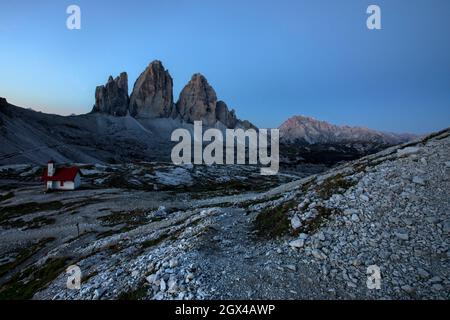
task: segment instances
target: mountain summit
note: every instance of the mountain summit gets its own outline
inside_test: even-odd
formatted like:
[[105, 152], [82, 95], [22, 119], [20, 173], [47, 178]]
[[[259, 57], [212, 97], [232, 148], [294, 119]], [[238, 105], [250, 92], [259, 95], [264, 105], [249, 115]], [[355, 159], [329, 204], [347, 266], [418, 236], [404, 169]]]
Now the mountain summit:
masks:
[[234, 110], [229, 110], [225, 102], [218, 101], [216, 93], [205, 77], [199, 73], [194, 74], [180, 94], [179, 100], [175, 103], [173, 96], [173, 80], [168, 70], [165, 69], [161, 61], [155, 60], [148, 65], [135, 82], [131, 96], [128, 96], [128, 78], [125, 72], [115, 79], [110, 76], [106, 85], [97, 87], [95, 96], [96, 100], [92, 113], [102, 113], [119, 117], [125, 116], [129, 113], [133, 117], [143, 119], [170, 118], [177, 119], [190, 124], [196, 121], [202, 121], [207, 126], [223, 126], [227, 128], [255, 128], [250, 122], [239, 120], [236, 116]]

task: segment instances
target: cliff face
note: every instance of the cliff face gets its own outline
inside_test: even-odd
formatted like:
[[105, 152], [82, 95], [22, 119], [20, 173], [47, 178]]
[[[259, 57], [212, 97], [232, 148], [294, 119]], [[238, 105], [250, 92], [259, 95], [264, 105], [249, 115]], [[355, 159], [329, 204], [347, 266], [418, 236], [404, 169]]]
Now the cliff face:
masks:
[[124, 116], [127, 114], [129, 102], [128, 91], [128, 80], [127, 73], [124, 72], [114, 79], [110, 76], [106, 85], [98, 86], [95, 93], [95, 104], [92, 112], [96, 112], [108, 114], [116, 116]]
[[119, 77], [114, 79], [110, 77], [106, 85], [99, 86], [96, 90], [93, 113], [102, 113], [117, 116], [124, 116], [128, 114], [136, 118], [146, 119], [165, 118], [178, 118], [185, 122], [190, 123], [201, 120], [205, 126], [215, 126], [219, 122], [227, 128], [255, 128], [250, 122], [238, 120], [233, 109], [231, 112], [225, 102], [218, 101], [216, 93], [204, 76], [198, 73], [194, 74], [188, 84], [184, 87], [176, 104], [173, 97], [173, 81], [169, 71], [165, 69], [161, 61], [156, 60], [150, 63], [135, 82], [130, 98], [128, 94], [128, 78], [126, 73], [121, 73]]
[[130, 114], [136, 117], [151, 118], [166, 118], [174, 115], [173, 90], [173, 81], [168, 71], [165, 69], [160, 61], [154, 61], [149, 65], [136, 81], [130, 99]]

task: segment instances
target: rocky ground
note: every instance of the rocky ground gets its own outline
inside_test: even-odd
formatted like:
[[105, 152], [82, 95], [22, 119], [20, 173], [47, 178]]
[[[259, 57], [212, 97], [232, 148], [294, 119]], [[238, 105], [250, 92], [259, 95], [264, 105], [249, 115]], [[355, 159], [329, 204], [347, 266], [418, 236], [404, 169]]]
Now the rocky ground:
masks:
[[[183, 191], [107, 188], [103, 185], [78, 191], [71, 195], [51, 194], [44, 207], [35, 186], [23, 186], [12, 194], [2, 193], [2, 228], [0, 232], [2, 247], [0, 297], [4, 299], [17, 297], [44, 299], [450, 299], [449, 259], [450, 255], [450, 129], [412, 143], [388, 149], [381, 152], [334, 168], [324, 173], [311, 174], [301, 179], [273, 181], [260, 190], [248, 192], [233, 185], [227, 185], [232, 192], [218, 194], [209, 180], [212, 189], [194, 192], [195, 197]], [[82, 272], [81, 290], [67, 290], [65, 268], [77, 264]], [[42, 205], [33, 217], [38, 220], [18, 221], [26, 208], [18, 207], [21, 195]], [[368, 289], [367, 284], [367, 268], [375, 265], [381, 269], [381, 289]], [[78, 236], [68, 216], [77, 221], [83, 216], [87, 220]], [[99, 172], [92, 172], [92, 182], [103, 177]], [[57, 204], [50, 197], [65, 197]], [[93, 202], [75, 206], [80, 200]], [[55, 224], [61, 232], [50, 232]]]

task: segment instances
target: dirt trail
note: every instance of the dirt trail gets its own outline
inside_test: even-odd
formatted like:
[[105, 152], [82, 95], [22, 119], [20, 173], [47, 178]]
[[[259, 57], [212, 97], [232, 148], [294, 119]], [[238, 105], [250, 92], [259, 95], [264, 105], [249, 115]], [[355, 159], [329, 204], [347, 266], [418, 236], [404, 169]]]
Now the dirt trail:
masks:
[[285, 245], [283, 250], [276, 250], [283, 247], [282, 243], [259, 239], [253, 233], [251, 221], [253, 217], [245, 214], [244, 209], [232, 208], [226, 208], [224, 213], [216, 217], [215, 222], [209, 230], [202, 238], [195, 254], [198, 267], [211, 299], [289, 299], [310, 298], [313, 289], [311, 286], [312, 282], [310, 271], [302, 267], [298, 257]]

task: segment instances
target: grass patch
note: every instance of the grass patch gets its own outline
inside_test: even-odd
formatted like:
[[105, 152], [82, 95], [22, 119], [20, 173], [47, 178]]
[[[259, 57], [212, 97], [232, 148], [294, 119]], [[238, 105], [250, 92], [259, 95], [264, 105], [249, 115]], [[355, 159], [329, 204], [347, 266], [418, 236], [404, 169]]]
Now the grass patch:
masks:
[[257, 235], [261, 237], [272, 238], [285, 235], [289, 233], [290, 229], [290, 222], [288, 218], [287, 212], [295, 207], [296, 203], [293, 201], [289, 201], [276, 207], [268, 209], [262, 212], [255, 218], [254, 223], [254, 229], [257, 230]]
[[356, 184], [354, 181], [350, 181], [346, 179], [342, 174], [338, 174], [325, 180], [321, 184], [316, 187], [316, 192], [322, 199], [327, 200], [333, 195], [338, 193], [342, 194], [348, 189]]
[[158, 238], [146, 240], [147, 241], [142, 242], [142, 247], [143, 249], [155, 246], [162, 242], [164, 240], [168, 238], [168, 235], [163, 235]]
[[146, 287], [143, 284], [134, 290], [126, 292], [122, 292], [118, 297], [118, 300], [141, 300], [145, 298], [147, 296], [148, 288]]
[[3, 195], [0, 195], [0, 202], [1, 202], [5, 201], [14, 197], [14, 193], [13, 192], [9, 192]]
[[309, 221], [299, 229], [299, 233], [314, 234], [328, 219], [334, 212], [333, 210], [322, 206], [318, 206], [314, 208], [318, 211], [318, 215], [313, 219]]
[[55, 238], [45, 238], [30, 246], [31, 247], [24, 248], [19, 251], [16, 258], [11, 262], [1, 265], [0, 266], [0, 277], [1, 277], [8, 272], [14, 269], [21, 264], [27, 260], [31, 257], [46, 245], [46, 244], [55, 240]]
[[0, 300], [27, 300], [32, 298], [34, 294], [45, 287], [59, 275], [66, 267], [71, 259], [67, 257], [60, 258], [53, 258], [48, 260], [44, 265], [39, 268], [32, 266], [16, 276], [9, 282], [0, 289]]
[[50, 202], [40, 203], [34, 202], [24, 203], [19, 205], [11, 206], [4, 207], [0, 209], [0, 224], [9, 219], [17, 217], [28, 214], [40, 212], [45, 211], [53, 211], [60, 210], [64, 205], [59, 201], [54, 201]]
[[[122, 224], [126, 224], [129, 229], [130, 230], [144, 224], [148, 223], [149, 219], [147, 217], [147, 211], [140, 209], [129, 211], [116, 211], [111, 213], [110, 215], [99, 217], [98, 220], [100, 220], [108, 226], [114, 226]], [[151, 221], [157, 221], [152, 219]]]
[[25, 221], [22, 219], [15, 220], [2, 223], [1, 225], [10, 228], [24, 228], [24, 230], [41, 228], [42, 226], [54, 224], [57, 221], [53, 218], [43, 217], [36, 217], [29, 221]]

